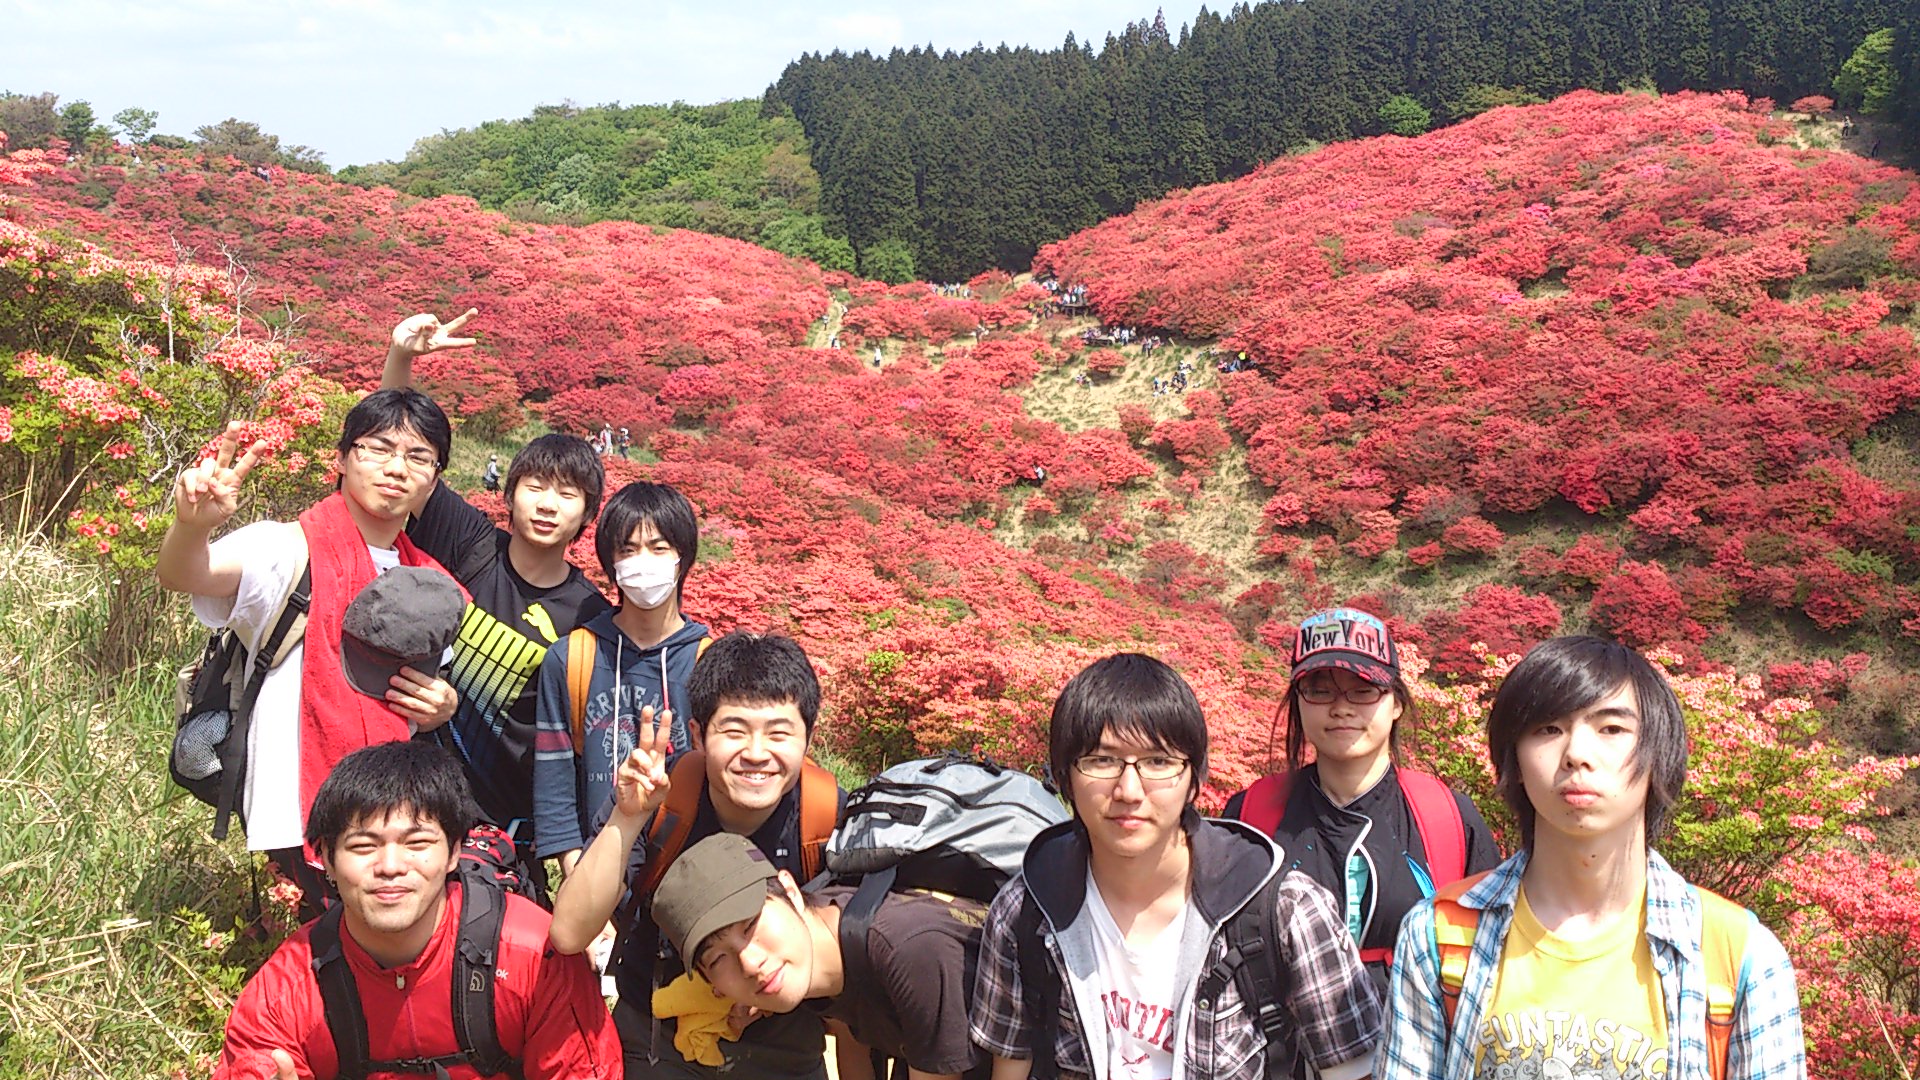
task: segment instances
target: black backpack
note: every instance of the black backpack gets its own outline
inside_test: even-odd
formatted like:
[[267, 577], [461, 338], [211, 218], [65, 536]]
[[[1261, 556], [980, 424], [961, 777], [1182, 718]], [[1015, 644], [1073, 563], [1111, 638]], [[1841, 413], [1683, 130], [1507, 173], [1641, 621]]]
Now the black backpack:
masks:
[[245, 647], [233, 631], [227, 628], [212, 634], [200, 658], [179, 671], [175, 699], [176, 730], [169, 756], [169, 771], [174, 783], [217, 810], [211, 836], [222, 840], [228, 835], [230, 816], [241, 803], [253, 709], [267, 676], [302, 639], [311, 602], [312, 579], [310, 562], [282, 603], [250, 671]]
[[310, 936], [313, 972], [321, 994], [325, 1016], [338, 1055], [338, 1080], [365, 1080], [371, 1072], [418, 1074], [448, 1080], [450, 1067], [469, 1064], [482, 1077], [501, 1075], [522, 1080], [522, 1065], [501, 1048], [495, 1025], [494, 1000], [500, 941], [508, 895], [521, 889], [511, 839], [497, 827], [477, 824], [463, 842], [453, 874], [462, 885], [461, 915], [453, 961], [452, 1018], [460, 1052], [439, 1057], [372, 1062], [365, 1015], [350, 965], [343, 954], [340, 931], [341, 905], [332, 904], [315, 923]]
[[[1278, 1071], [1278, 1057], [1270, 1049], [1291, 1024], [1283, 1002], [1286, 980], [1277, 948], [1282, 936], [1276, 912], [1282, 871], [1271, 876], [1258, 893], [1225, 924], [1226, 951], [1197, 983], [1196, 1001], [1214, 1001], [1230, 981], [1236, 984], [1246, 1009], [1252, 1013], [1269, 1047], [1264, 1055], [1266, 1080], [1287, 1080], [1291, 1074]], [[1027, 1023], [1032, 1037], [1029, 1080], [1057, 1080], [1059, 1074], [1055, 1043], [1063, 988], [1045, 946], [1043, 914], [1029, 892], [1015, 915], [1014, 932]]]

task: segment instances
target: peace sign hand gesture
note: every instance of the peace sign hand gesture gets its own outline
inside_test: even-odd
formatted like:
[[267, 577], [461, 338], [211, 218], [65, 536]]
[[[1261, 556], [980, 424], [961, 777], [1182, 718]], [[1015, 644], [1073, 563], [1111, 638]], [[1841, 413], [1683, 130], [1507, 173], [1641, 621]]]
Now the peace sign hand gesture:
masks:
[[397, 324], [392, 333], [393, 349], [415, 356], [422, 355], [446, 349], [471, 347], [477, 343], [474, 337], [454, 337], [477, 312], [477, 308], [471, 308], [443, 325], [432, 313], [415, 314]]
[[239, 450], [241, 422], [231, 422], [223, 434], [214, 454], [181, 473], [174, 486], [175, 520], [182, 525], [210, 533], [225, 524], [237, 510], [239, 494], [242, 483], [267, 450], [265, 442], [253, 442], [242, 454]]
[[657, 714], [651, 705], [640, 710], [636, 744], [620, 767], [615, 778], [615, 802], [617, 811], [636, 820], [650, 815], [664, 803], [670, 790], [670, 780], [666, 762], [671, 746], [672, 710], [663, 710]]

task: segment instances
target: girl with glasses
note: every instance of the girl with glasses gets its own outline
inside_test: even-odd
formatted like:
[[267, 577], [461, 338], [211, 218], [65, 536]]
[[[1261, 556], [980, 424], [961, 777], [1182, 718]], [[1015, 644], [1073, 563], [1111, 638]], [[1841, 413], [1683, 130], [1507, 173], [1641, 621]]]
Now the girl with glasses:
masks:
[[1407, 910], [1448, 882], [1497, 865], [1502, 857], [1483, 818], [1470, 801], [1433, 776], [1398, 767], [1403, 731], [1414, 723], [1414, 703], [1400, 671], [1396, 644], [1377, 617], [1355, 609], [1335, 609], [1311, 614], [1299, 627], [1291, 657], [1292, 680], [1285, 700], [1287, 771], [1264, 778], [1229, 800], [1223, 816], [1252, 824], [1278, 841], [1293, 865], [1333, 893], [1370, 972], [1384, 991], [1398, 927]]

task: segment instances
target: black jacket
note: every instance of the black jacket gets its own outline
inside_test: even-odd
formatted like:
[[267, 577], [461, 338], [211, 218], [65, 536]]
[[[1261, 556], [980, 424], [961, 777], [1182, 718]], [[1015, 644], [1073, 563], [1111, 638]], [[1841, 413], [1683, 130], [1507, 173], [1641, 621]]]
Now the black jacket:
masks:
[[[1415, 863], [1426, 873], [1428, 858], [1410, 806], [1401, 790], [1396, 768], [1390, 765], [1375, 786], [1345, 807], [1335, 806], [1320, 789], [1316, 765], [1308, 765], [1294, 777], [1281, 823], [1273, 836], [1287, 855], [1290, 869], [1298, 869], [1331, 891], [1344, 912], [1350, 898], [1346, 869], [1349, 854], [1358, 851], [1370, 864], [1370, 879], [1358, 901], [1362, 924], [1357, 944], [1368, 957], [1371, 950], [1392, 950], [1404, 914], [1428, 895], [1414, 869]], [[1503, 858], [1482, 816], [1469, 798], [1454, 791], [1465, 833], [1465, 871], [1469, 875], [1495, 867]], [[1231, 797], [1222, 816], [1241, 820], [1245, 791]], [[1388, 964], [1376, 958], [1367, 965], [1385, 990]]]

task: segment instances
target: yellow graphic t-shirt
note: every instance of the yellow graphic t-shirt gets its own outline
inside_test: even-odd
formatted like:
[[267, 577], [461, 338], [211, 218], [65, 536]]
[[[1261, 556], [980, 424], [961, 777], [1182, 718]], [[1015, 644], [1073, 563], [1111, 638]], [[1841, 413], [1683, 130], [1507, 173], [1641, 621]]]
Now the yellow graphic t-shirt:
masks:
[[1667, 1035], [1662, 991], [1645, 933], [1645, 893], [1634, 902], [1640, 918], [1620, 920], [1618, 927], [1588, 940], [1570, 941], [1548, 932], [1529, 907], [1523, 887], [1519, 894], [1484, 1020], [1475, 1034], [1475, 1076], [1484, 1080], [1639, 1080], [1667, 1075]]

